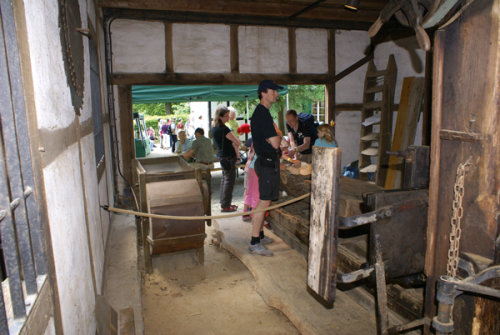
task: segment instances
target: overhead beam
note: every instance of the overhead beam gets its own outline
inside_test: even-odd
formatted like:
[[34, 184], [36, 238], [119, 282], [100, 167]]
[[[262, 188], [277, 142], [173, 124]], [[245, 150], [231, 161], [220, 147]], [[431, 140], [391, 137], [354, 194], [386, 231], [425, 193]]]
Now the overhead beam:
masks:
[[371, 25], [371, 21], [361, 22], [357, 21], [320, 19], [298, 18], [294, 18], [266, 15], [248, 15], [219, 13], [215, 14], [176, 11], [154, 10], [126, 9], [120, 8], [103, 8], [104, 19], [113, 18], [144, 20], [151, 20], [168, 22], [197, 23], [211, 23], [230, 24], [287, 27], [314, 28], [339, 29], [356, 30], [367, 30]]
[[216, 74], [208, 73], [168, 73], [131, 74], [115, 73], [112, 79], [114, 85], [196, 85], [204, 84], [208, 85], [227, 84], [256, 84], [265, 79], [270, 79], [283, 84], [312, 85], [319, 85], [332, 83], [332, 78], [327, 74], [277, 74], [233, 73]]
[[291, 15], [289, 18], [292, 19], [312, 9], [316, 7], [320, 4], [326, 0], [318, 0], [306, 7]]

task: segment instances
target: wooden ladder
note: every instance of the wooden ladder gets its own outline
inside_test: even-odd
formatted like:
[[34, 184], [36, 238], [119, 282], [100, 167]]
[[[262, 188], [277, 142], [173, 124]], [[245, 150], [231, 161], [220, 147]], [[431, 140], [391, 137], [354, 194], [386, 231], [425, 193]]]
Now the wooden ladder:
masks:
[[392, 123], [393, 105], [395, 85], [397, 71], [394, 56], [390, 54], [387, 66], [385, 70], [377, 70], [372, 59], [369, 63], [365, 78], [363, 101], [363, 105], [361, 113], [360, 154], [359, 161], [359, 179], [364, 180], [369, 180], [370, 174], [375, 173], [375, 181], [377, 185], [384, 186], [388, 165], [389, 156], [387, 154], [391, 147]]

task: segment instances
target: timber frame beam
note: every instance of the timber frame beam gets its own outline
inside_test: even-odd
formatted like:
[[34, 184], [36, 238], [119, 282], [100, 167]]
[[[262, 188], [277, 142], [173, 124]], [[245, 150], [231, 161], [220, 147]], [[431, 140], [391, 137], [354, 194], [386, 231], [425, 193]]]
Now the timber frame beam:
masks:
[[169, 22], [190, 23], [208, 23], [231, 24], [269, 26], [312, 28], [341, 29], [354, 30], [368, 30], [372, 23], [367, 22], [360, 22], [344, 20], [310, 19], [305, 18], [273, 17], [262, 15], [244, 15], [219, 13], [215, 14], [190, 12], [186, 11], [152, 10], [113, 8], [103, 8], [103, 15], [105, 20], [110, 17], [124, 19], [149, 20]]
[[204, 84], [209, 85], [224, 84], [228, 85], [235, 84], [255, 84], [265, 79], [270, 79], [282, 83], [291, 83], [299, 85], [310, 85], [331, 84], [333, 78], [326, 74], [266, 74], [236, 73], [224, 73], [220, 74], [206, 73], [142, 73], [132, 74], [114, 73], [112, 80], [114, 85], [160, 85], [164, 84], [187, 85], [200, 85]]

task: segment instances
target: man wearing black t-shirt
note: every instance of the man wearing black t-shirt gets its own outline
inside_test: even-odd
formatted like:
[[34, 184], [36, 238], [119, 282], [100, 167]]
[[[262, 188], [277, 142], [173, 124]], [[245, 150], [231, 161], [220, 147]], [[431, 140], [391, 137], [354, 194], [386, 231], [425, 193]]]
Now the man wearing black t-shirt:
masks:
[[[277, 133], [269, 109], [276, 100], [278, 96], [277, 90], [284, 88], [277, 85], [271, 80], [264, 80], [259, 84], [258, 91], [260, 103], [256, 108], [251, 119], [251, 130], [254, 148], [257, 156], [255, 164], [255, 170], [259, 180], [259, 201], [256, 209], [266, 208], [274, 201], [278, 199], [280, 182], [279, 171], [279, 147], [281, 139]], [[252, 221], [252, 236], [249, 248], [250, 252], [256, 254], [264, 256], [271, 256], [274, 254], [264, 246], [273, 242], [273, 239], [265, 236], [263, 230], [265, 212], [261, 212], [253, 214]]]
[[290, 139], [290, 143], [293, 149], [286, 153], [290, 156], [297, 154], [297, 159], [311, 164], [312, 158], [313, 130], [309, 125], [304, 122], [300, 120], [295, 110], [288, 110], [286, 114], [287, 128], [288, 132], [291, 134]]

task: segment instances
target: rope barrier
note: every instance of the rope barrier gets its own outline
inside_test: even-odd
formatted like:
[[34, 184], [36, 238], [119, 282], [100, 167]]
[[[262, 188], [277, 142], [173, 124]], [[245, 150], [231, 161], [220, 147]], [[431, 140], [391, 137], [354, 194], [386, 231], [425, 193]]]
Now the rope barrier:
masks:
[[166, 215], [147, 213], [106, 206], [100, 206], [106, 211], [143, 217], [161, 219], [168, 219], [183, 220], [187, 221], [194, 220], [221, 219], [253, 214], [279, 208], [304, 199], [310, 196], [312, 194], [310, 192], [303, 195], [265, 208], [257, 209], [251, 211], [245, 212], [240, 212], [228, 214], [215, 215], [209, 216], [180, 216]]

